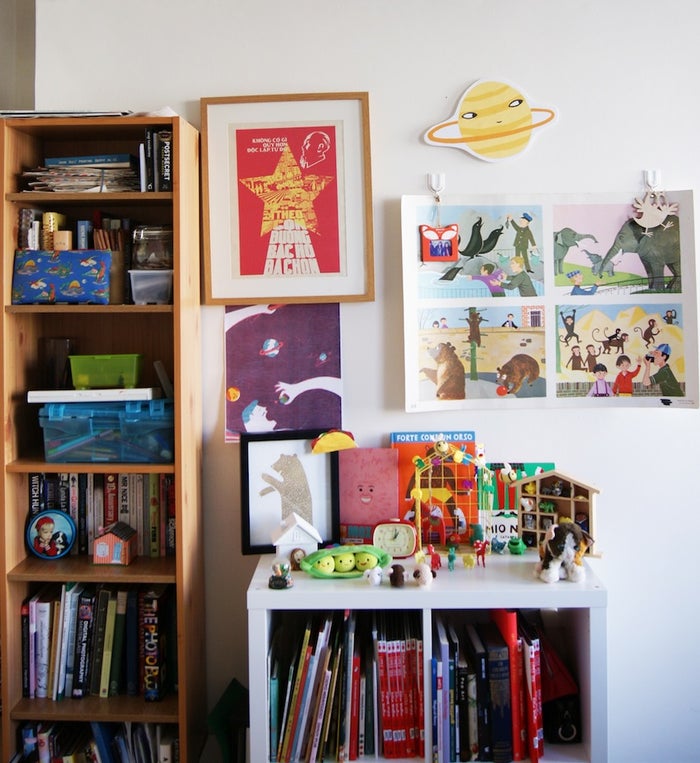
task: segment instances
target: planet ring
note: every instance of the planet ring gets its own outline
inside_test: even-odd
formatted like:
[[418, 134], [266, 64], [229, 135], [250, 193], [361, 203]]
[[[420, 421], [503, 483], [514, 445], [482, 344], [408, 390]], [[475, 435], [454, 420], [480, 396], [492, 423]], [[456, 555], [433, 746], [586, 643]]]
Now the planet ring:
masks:
[[459, 120], [453, 120], [441, 123], [433, 127], [427, 132], [426, 136], [428, 140], [438, 143], [470, 143], [497, 138], [505, 137], [533, 130], [550, 122], [554, 119], [555, 113], [552, 109], [531, 108], [532, 113], [538, 112], [547, 115], [542, 121], [535, 123], [531, 123], [521, 127], [499, 132], [494, 132], [486, 135], [472, 136], [463, 136], [451, 138], [447, 137], [438, 137], [437, 132], [444, 128], [459, 124]]

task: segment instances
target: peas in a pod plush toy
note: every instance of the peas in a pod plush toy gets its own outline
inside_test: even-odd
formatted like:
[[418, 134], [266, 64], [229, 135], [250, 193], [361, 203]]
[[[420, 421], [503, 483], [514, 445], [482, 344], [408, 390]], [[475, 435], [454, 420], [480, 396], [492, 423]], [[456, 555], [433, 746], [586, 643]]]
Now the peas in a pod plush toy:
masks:
[[322, 578], [353, 578], [362, 577], [365, 571], [377, 566], [384, 568], [391, 564], [393, 558], [381, 549], [371, 545], [364, 545], [358, 546], [348, 545], [321, 549], [306, 556], [300, 563], [301, 570], [315, 577]]

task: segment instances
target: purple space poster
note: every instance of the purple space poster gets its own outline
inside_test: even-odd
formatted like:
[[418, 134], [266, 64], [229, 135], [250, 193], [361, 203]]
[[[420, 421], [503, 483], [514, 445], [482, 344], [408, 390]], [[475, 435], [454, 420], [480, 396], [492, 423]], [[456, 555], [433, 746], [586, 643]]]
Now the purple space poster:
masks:
[[241, 432], [261, 433], [267, 431], [340, 428], [342, 396], [339, 304], [293, 304], [289, 305], [262, 305], [225, 308], [226, 442], [236, 441]]

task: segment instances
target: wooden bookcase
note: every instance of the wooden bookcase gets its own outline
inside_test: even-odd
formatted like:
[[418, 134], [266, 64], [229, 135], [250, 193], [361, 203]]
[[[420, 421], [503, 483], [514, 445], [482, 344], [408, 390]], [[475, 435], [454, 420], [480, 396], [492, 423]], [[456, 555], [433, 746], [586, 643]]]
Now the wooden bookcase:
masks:
[[[606, 607], [607, 592], [588, 564], [586, 580], [580, 583], [546, 584], [534, 578], [535, 554], [527, 553], [521, 556], [492, 554], [487, 557], [486, 568], [441, 570], [430, 588], [419, 587], [412, 580], [400, 588], [391, 587], [385, 579], [380, 586], [370, 586], [363, 578], [335, 580], [314, 578], [302, 572], [293, 573], [293, 588], [275, 591], [268, 586], [274, 557], [262, 556], [247, 591], [249, 660], [250, 760], [261, 763], [269, 760], [269, 697], [266, 676], [268, 672], [268, 650], [275, 624], [300, 612], [319, 612], [337, 610], [383, 610], [388, 614], [403, 610], [417, 612], [422, 625], [424, 665], [425, 728], [425, 763], [432, 761], [431, 748], [430, 658], [432, 654], [432, 624], [436, 612], [463, 617], [484, 618], [490, 608], [516, 608], [545, 610], [556, 618], [557, 628], [561, 627], [571, 648], [580, 694], [582, 740], [580, 744], [545, 744], [545, 760], [549, 763], [605, 763], [607, 759]], [[409, 572], [413, 567], [412, 560], [400, 560]], [[385, 760], [380, 755], [369, 760]], [[391, 759], [406, 763], [406, 759]]]
[[[3, 420], [0, 531], [0, 564], [2, 572], [0, 603], [0, 640], [2, 644], [2, 761], [11, 759], [18, 727], [23, 720], [70, 721], [145, 721], [178, 724], [182, 762], [197, 762], [206, 738], [206, 701], [202, 526], [200, 491], [201, 453], [201, 385], [198, 372], [200, 347], [199, 216], [199, 133], [180, 117], [84, 118], [0, 119], [2, 267], [2, 390], [0, 404]], [[52, 701], [22, 698], [20, 603], [43, 582], [55, 582], [80, 581], [135, 584], [163, 582], [175, 585], [177, 605], [178, 692], [160, 702], [145, 703], [142, 697], [87, 698], [80, 700]], [[41, 368], [40, 341], [47, 336], [75, 338], [80, 354], [140, 353], [144, 356], [142, 386], [159, 386], [152, 362], [161, 360], [174, 385], [175, 456], [170, 464], [64, 464], [44, 462], [38, 406], [26, 404], [26, 391], [40, 388]], [[17, 242], [18, 211], [22, 206], [62, 212], [74, 219], [92, 219], [93, 211], [146, 224], [172, 224], [174, 252], [172, 305], [73, 305], [39, 306], [11, 304], [13, 257]], [[49, 562], [28, 556], [23, 539], [27, 506], [28, 474], [38, 472], [170, 472], [175, 474], [177, 542], [176, 556], [156, 559], [141, 557], [127, 567], [93, 566], [88, 557], [70, 556]], [[127, 152], [137, 155], [147, 126], [173, 130], [173, 191], [153, 193], [40, 193], [19, 191], [18, 177], [22, 170], [40, 165], [45, 157]]]

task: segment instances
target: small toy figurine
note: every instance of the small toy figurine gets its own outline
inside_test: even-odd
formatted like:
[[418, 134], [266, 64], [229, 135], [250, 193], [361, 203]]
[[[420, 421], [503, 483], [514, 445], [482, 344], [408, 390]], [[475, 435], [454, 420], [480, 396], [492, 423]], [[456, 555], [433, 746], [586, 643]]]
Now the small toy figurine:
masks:
[[301, 561], [306, 555], [306, 551], [301, 548], [294, 548], [290, 553], [290, 557], [291, 569], [294, 571], [298, 571], [301, 569], [300, 565]]
[[277, 560], [272, 565], [273, 574], [269, 577], [269, 588], [278, 590], [290, 588], [293, 586], [293, 580], [290, 571], [290, 563], [285, 560]]
[[474, 553], [465, 553], [462, 558], [464, 567], [467, 569], [471, 569], [475, 567], [476, 563], [476, 557]]
[[366, 581], [371, 585], [380, 585], [382, 581], [383, 577], [383, 573], [382, 569], [378, 566], [374, 566], [365, 570], [363, 575]]
[[519, 536], [514, 536], [509, 539], [508, 544], [508, 549], [511, 554], [518, 555], [522, 555], [526, 549], [526, 546], [524, 542]]
[[503, 554], [505, 550], [506, 545], [506, 541], [493, 537], [491, 541], [491, 548], [494, 553]]
[[441, 568], [442, 564], [441, 558], [439, 553], [437, 552], [432, 544], [429, 544], [425, 546], [426, 553], [430, 558], [430, 565], [433, 570], [437, 570]]
[[476, 555], [476, 559], [477, 567], [480, 563], [485, 569], [485, 559], [486, 551], [489, 546], [489, 541], [485, 540], [478, 540], [474, 541], [473, 545]]
[[413, 571], [413, 576], [419, 586], [424, 587], [430, 587], [437, 574], [430, 566], [430, 565], [424, 562], [418, 565], [418, 567]]
[[390, 575], [389, 577], [391, 586], [399, 588], [403, 587], [405, 582], [406, 576], [406, 572], [404, 567], [400, 564], [394, 564], [390, 569]]
[[454, 571], [456, 556], [456, 547], [450, 546], [448, 550], [448, 571]]
[[470, 534], [469, 541], [473, 546], [476, 541], [480, 541], [484, 539], [484, 533], [483, 526], [479, 523], [469, 524], [470, 530]]
[[586, 550], [593, 542], [589, 535], [577, 524], [569, 520], [552, 526], [548, 531], [540, 548], [540, 560], [535, 567], [535, 575], [545, 582], [553, 583], [565, 578], [575, 583], [584, 579], [585, 573], [582, 557]]

